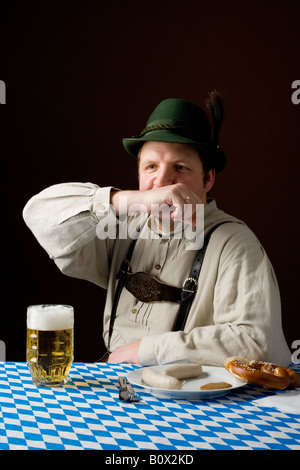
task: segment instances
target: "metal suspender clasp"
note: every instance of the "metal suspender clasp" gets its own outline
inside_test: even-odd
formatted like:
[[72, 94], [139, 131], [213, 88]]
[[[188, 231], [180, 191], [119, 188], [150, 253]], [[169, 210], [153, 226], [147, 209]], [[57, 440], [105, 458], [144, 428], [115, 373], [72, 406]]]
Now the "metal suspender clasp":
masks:
[[[184, 281], [183, 289], [184, 291], [189, 292], [196, 292], [197, 288], [198, 282], [195, 278], [189, 277]], [[192, 289], [188, 289], [187, 290], [186, 285], [188, 282], [192, 282], [194, 286], [194, 288]]]
[[[182, 300], [185, 300], [191, 296], [191, 294], [195, 294], [197, 290], [198, 283], [197, 279], [190, 277], [188, 277], [184, 282], [182, 290]], [[185, 295], [188, 294], [190, 295]]]

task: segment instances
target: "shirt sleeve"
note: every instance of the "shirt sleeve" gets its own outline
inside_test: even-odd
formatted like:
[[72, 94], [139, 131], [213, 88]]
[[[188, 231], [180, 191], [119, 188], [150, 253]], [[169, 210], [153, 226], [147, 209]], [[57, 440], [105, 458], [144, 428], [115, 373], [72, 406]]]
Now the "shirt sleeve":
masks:
[[[73, 277], [89, 280], [106, 289], [109, 272], [109, 261], [113, 246], [114, 240], [104, 236], [97, 237], [98, 224], [103, 225], [109, 216], [115, 218], [109, 203], [111, 187], [102, 188], [92, 183], [65, 183], [51, 186], [30, 199], [23, 210], [23, 215], [25, 222], [41, 245], [63, 273]], [[100, 258], [102, 262], [96, 262]]]

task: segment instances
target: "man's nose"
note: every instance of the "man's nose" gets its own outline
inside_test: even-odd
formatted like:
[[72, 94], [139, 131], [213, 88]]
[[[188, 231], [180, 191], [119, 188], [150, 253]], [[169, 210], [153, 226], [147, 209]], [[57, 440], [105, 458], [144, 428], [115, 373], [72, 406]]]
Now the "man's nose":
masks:
[[167, 169], [162, 169], [157, 173], [154, 183], [156, 187], [160, 187], [170, 185], [174, 183], [174, 177], [173, 172]]

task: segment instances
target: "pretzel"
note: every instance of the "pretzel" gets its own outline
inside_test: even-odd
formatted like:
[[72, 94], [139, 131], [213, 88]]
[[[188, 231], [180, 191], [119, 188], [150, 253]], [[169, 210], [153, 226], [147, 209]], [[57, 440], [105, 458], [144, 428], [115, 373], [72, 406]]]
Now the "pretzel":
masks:
[[288, 373], [290, 377], [290, 383], [288, 386], [288, 388], [295, 388], [299, 386], [300, 386], [300, 375], [295, 371], [291, 369], [285, 368], [285, 369]]
[[288, 387], [291, 388], [297, 387], [300, 383], [300, 378], [299, 374], [291, 369], [288, 369], [274, 364], [255, 360], [249, 361], [246, 358], [236, 357], [231, 357], [225, 360], [224, 367], [228, 371], [233, 375], [250, 383], [268, 388], [282, 390]]
[[[300, 384], [300, 375], [294, 370], [287, 368], [283, 367], [281, 368], [289, 374], [290, 381], [287, 387], [290, 388], [295, 388], [299, 386]], [[266, 363], [259, 361], [250, 361], [255, 363], [255, 368], [257, 363], [259, 367], [260, 363], [261, 364], [261, 368], [260, 370], [267, 373], [274, 373], [274, 371], [278, 366], [274, 364], [270, 363]]]

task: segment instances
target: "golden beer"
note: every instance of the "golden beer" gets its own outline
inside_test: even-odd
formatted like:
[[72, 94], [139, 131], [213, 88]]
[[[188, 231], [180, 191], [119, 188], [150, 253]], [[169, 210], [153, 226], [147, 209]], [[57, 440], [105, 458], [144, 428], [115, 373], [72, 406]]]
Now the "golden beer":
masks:
[[37, 305], [28, 307], [27, 314], [27, 352], [26, 356], [28, 365], [32, 376], [33, 383], [39, 386], [62, 386], [67, 382], [68, 376], [73, 360], [73, 346], [74, 336], [73, 332], [74, 318], [73, 307], [65, 305]]

